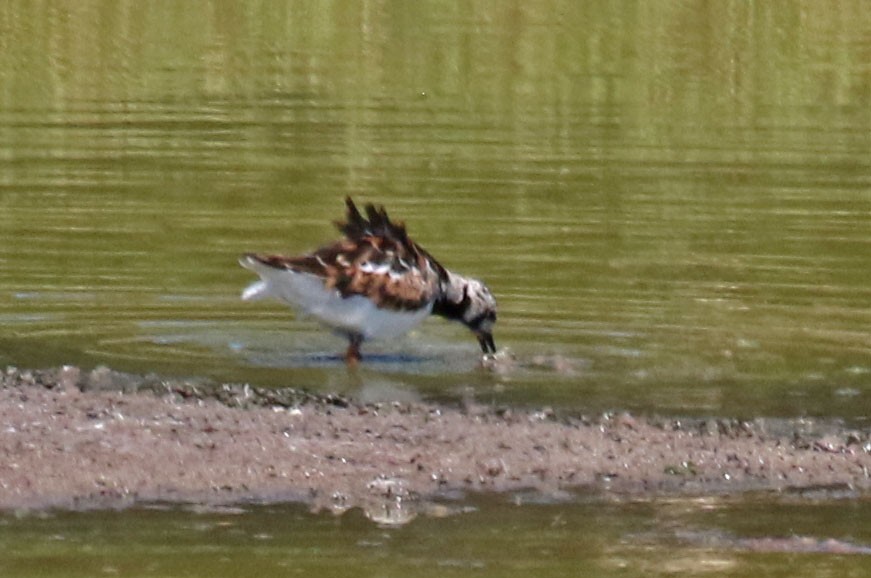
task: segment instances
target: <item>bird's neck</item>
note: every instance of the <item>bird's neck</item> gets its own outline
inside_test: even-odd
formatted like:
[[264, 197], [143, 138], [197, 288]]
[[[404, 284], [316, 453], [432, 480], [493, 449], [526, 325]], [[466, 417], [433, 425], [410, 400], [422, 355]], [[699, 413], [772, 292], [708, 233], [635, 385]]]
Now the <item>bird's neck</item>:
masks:
[[440, 283], [440, 294], [434, 303], [432, 313], [453, 320], [462, 320], [464, 315], [468, 308], [470, 303], [467, 288], [468, 281], [463, 277], [445, 270], [445, 273]]

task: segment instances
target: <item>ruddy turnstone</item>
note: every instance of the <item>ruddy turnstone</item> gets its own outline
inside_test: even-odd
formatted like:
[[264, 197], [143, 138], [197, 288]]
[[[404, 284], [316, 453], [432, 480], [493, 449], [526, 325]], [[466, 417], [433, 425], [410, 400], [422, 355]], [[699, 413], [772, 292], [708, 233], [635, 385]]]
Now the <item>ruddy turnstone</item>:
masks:
[[345, 360], [353, 364], [361, 359], [360, 346], [364, 340], [394, 337], [404, 334], [432, 314], [463, 323], [475, 334], [485, 356], [496, 352], [492, 331], [496, 318], [496, 301], [486, 285], [480, 281], [451, 273], [425, 250], [408, 237], [404, 224], [391, 221], [383, 207], [365, 206], [366, 218], [360, 213], [351, 198], [346, 197], [347, 221], [335, 223], [344, 237], [309, 254], [296, 257], [247, 253], [240, 260], [241, 265], [260, 276], [260, 280], [247, 287], [242, 294], [243, 301], [275, 296], [303, 314], [310, 315], [349, 340]]

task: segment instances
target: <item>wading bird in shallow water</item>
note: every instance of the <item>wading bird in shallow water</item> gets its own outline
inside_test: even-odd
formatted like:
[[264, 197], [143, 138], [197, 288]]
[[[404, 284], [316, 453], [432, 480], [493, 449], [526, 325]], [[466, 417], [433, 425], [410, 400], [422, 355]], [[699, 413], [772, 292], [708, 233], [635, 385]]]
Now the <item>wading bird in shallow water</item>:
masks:
[[260, 276], [260, 280], [247, 287], [242, 294], [243, 301], [273, 297], [289, 304], [299, 312], [311, 316], [350, 341], [345, 358], [350, 365], [361, 360], [360, 346], [364, 340], [395, 337], [406, 333], [431, 314], [462, 322], [475, 334], [485, 356], [496, 352], [492, 331], [496, 318], [496, 302], [488, 288], [480, 281], [455, 274], [443, 267], [434, 257], [408, 237], [404, 224], [391, 221], [384, 208], [368, 204], [364, 207], [366, 218], [360, 213], [351, 198], [346, 197], [347, 221], [335, 223], [344, 237], [309, 254], [296, 257], [247, 253], [240, 260], [241, 265]]

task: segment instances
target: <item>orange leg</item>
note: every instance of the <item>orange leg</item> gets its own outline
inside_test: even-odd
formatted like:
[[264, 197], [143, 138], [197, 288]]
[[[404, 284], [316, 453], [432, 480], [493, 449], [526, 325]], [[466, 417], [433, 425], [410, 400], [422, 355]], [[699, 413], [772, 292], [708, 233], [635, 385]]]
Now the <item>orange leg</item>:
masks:
[[360, 346], [363, 340], [361, 336], [355, 335], [350, 337], [350, 342], [345, 355], [345, 361], [348, 366], [356, 366], [362, 358], [360, 350]]

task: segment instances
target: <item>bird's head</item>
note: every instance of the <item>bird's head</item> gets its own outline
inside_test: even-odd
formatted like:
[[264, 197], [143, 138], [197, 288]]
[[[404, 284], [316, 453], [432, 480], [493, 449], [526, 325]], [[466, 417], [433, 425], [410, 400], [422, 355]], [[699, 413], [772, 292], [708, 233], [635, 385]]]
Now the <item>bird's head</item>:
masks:
[[475, 334], [484, 354], [492, 354], [497, 352], [492, 334], [497, 317], [497, 311], [496, 300], [486, 285], [477, 279], [467, 278], [450, 273], [442, 288], [442, 296], [434, 306], [433, 313], [461, 322]]

